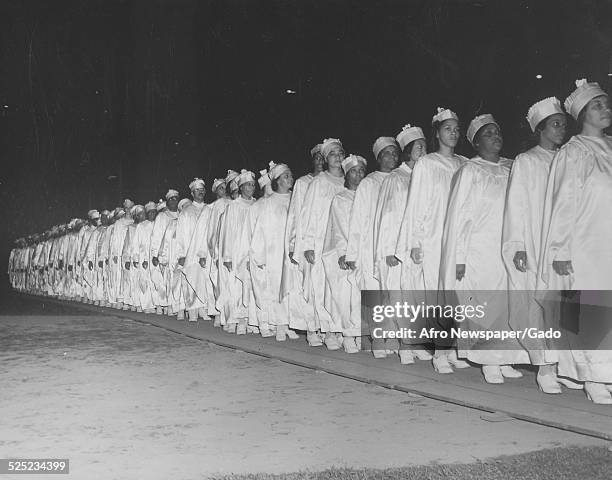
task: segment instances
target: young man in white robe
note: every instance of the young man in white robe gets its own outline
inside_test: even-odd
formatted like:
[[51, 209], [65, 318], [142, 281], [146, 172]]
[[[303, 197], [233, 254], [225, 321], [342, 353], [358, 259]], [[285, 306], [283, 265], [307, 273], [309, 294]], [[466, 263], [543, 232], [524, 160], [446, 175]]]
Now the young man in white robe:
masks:
[[116, 216], [117, 219], [114, 225], [112, 236], [110, 243], [109, 256], [111, 260], [112, 290], [112, 299], [113, 307], [123, 309], [123, 295], [122, 290], [125, 283], [123, 280], [123, 273], [126, 267], [122, 262], [123, 247], [128, 226], [132, 223], [132, 219], [129, 213], [129, 209], [133, 208], [134, 204], [131, 200], [127, 199], [123, 203], [123, 207]]
[[301, 213], [306, 192], [310, 184], [324, 169], [325, 161], [321, 151], [322, 144], [317, 144], [311, 149], [310, 154], [312, 162], [312, 172], [302, 176], [294, 182], [288, 214], [285, 235], [285, 248], [286, 256], [284, 261], [281, 288], [281, 295], [287, 298], [290, 315], [290, 328], [305, 331], [311, 330], [314, 326], [315, 322], [314, 318], [315, 314], [313, 300], [307, 301], [303, 290], [304, 280], [304, 273], [295, 258], [295, 247], [297, 238], [301, 238], [304, 223]]
[[321, 173], [313, 179], [307, 190], [301, 212], [303, 228], [300, 236], [296, 236], [294, 258], [299, 264], [304, 275], [303, 290], [306, 301], [313, 301], [315, 308], [314, 322], [307, 325], [307, 339], [310, 346], [319, 346], [323, 344], [323, 336], [327, 341], [326, 346], [330, 349], [336, 349], [340, 348], [338, 341], [336, 327], [324, 305], [325, 285], [325, 274], [322, 261], [322, 252], [332, 198], [344, 188], [344, 173], [341, 166], [345, 156], [344, 149], [339, 139], [328, 138], [322, 143], [321, 152], [328, 166], [327, 170]]
[[[550, 97], [533, 104], [526, 115], [531, 130], [537, 139], [537, 145], [516, 157], [509, 178], [506, 201], [502, 239], [502, 254], [508, 276], [510, 323], [513, 328], [521, 331], [525, 328], [534, 327], [544, 330], [543, 311], [535, 296], [541, 243], [545, 196], [551, 164], [554, 156], [565, 139], [567, 120], [558, 98]], [[547, 351], [546, 341], [535, 339], [522, 339], [521, 342], [529, 352], [531, 363], [539, 367], [536, 380], [541, 392], [557, 395], [561, 390], [556, 373], [556, 363], [554, 352]]]
[[242, 169], [241, 174], [235, 179], [240, 191], [240, 196], [231, 202], [226, 209], [222, 226], [223, 230], [220, 239], [220, 258], [228, 274], [227, 281], [227, 294], [225, 308], [225, 313], [227, 325], [226, 331], [240, 335], [246, 334], [249, 323], [249, 309], [251, 293], [250, 278], [248, 270], [248, 256], [250, 245], [247, 244], [248, 234], [245, 234], [244, 229], [250, 229], [248, 222], [248, 216], [249, 210], [255, 201], [253, 197], [256, 188], [255, 177], [252, 172]]
[[154, 300], [156, 300], [156, 314], [168, 313], [169, 301], [170, 272], [166, 265], [161, 265], [158, 258], [164, 237], [169, 224], [178, 220], [178, 210], [179, 194], [177, 190], [173, 189], [169, 189], [165, 196], [165, 202], [160, 202], [158, 205], [159, 210], [155, 220], [152, 232], [151, 239], [150, 255], [152, 264], [150, 273], [152, 281], [155, 287]]
[[155, 313], [155, 305], [153, 301], [153, 294], [154, 286], [151, 279], [150, 272], [151, 265], [150, 250], [151, 239], [154, 222], [157, 215], [157, 206], [155, 202], [147, 202], [144, 206], [144, 212], [145, 218], [137, 224], [136, 228], [132, 258], [132, 263], [136, 277], [136, 293], [140, 307], [144, 313]]
[[[432, 119], [432, 134], [433, 152], [422, 156], [415, 164], [412, 175], [412, 182], [396, 248], [396, 256], [402, 263], [404, 274], [402, 288], [411, 296], [410, 303], [417, 304], [424, 302], [428, 305], [437, 305], [440, 300], [438, 294], [440, 263], [443, 231], [452, 179], [459, 167], [466, 159], [454, 152], [460, 137], [459, 118], [452, 110], [439, 107]], [[450, 345], [436, 341], [434, 357], [423, 349], [423, 343], [419, 342], [411, 344], [404, 354], [406, 363], [411, 363], [411, 356], [421, 359], [430, 359], [436, 372], [444, 374], [453, 373], [453, 368], [468, 368], [470, 364], [457, 358], [456, 349]], [[420, 327], [428, 327], [422, 316], [418, 321]]]
[[123, 310], [137, 311], [138, 307], [135, 301], [139, 300], [134, 298], [134, 281], [135, 273], [132, 267], [132, 258], [134, 251], [134, 240], [136, 227], [137, 223], [144, 218], [144, 208], [140, 205], [133, 205], [125, 216], [131, 218], [131, 222], [127, 226], [121, 256], [121, 263], [123, 267], [121, 285], [121, 291], [123, 303]]
[[[462, 320], [461, 327], [471, 331], [510, 330], [507, 299], [507, 276], [501, 255], [501, 242], [506, 189], [509, 172], [512, 161], [500, 156], [503, 143], [500, 127], [491, 114], [484, 114], [471, 121], [467, 134], [468, 139], [478, 153], [475, 157], [465, 161], [457, 171], [451, 190], [443, 235], [440, 278], [441, 289], [456, 292], [458, 305], [485, 308], [485, 315], [481, 318], [474, 316]], [[516, 340], [496, 341], [458, 338], [458, 356], [482, 366], [482, 373], [487, 383], [503, 383], [505, 378], [517, 378], [523, 375], [510, 364], [529, 363], [529, 357]]]
[[108, 215], [108, 211], [99, 212], [99, 218], [92, 233], [89, 238], [85, 256], [85, 266], [87, 273], [89, 283], [88, 296], [89, 300], [96, 305], [100, 305], [101, 294], [100, 291], [103, 287], [102, 282], [101, 275], [99, 275], [98, 258], [98, 247], [101, 235], [104, 233], [106, 227]]
[[281, 285], [284, 260], [286, 256], [285, 247], [285, 234], [287, 217], [290, 201], [293, 179], [291, 171], [287, 165], [270, 163], [270, 170], [266, 174], [270, 181], [259, 183], [270, 187], [270, 194], [260, 199], [250, 209], [257, 209], [256, 215], [249, 215], [254, 223], [250, 243], [249, 259], [250, 263], [250, 271], [254, 297], [260, 322], [259, 329], [262, 336], [269, 335], [274, 329], [277, 341], [285, 341], [287, 337], [294, 340], [300, 337], [289, 327], [290, 321], [290, 315], [287, 297], [281, 295]]
[[349, 235], [349, 224], [356, 191], [360, 183], [365, 177], [367, 169], [367, 163], [364, 158], [356, 155], [350, 155], [342, 161], [342, 167], [345, 174], [345, 188], [334, 196], [331, 203], [329, 219], [322, 254], [326, 283], [324, 304], [334, 321], [341, 324], [343, 339], [342, 343], [346, 353], [355, 353], [359, 351], [361, 343], [356, 340], [362, 336], [361, 325], [361, 297], [360, 290], [355, 279], [355, 271], [350, 268], [346, 261], [346, 253]]
[[[373, 143], [373, 153], [378, 165], [378, 170], [369, 174], [359, 183], [351, 210], [349, 222], [348, 240], [345, 257], [345, 261], [349, 268], [355, 271], [355, 276], [350, 278], [356, 281], [355, 288], [361, 290], [380, 290], [381, 286], [374, 272], [374, 261], [375, 257], [374, 244], [374, 231], [379, 227], [374, 225], [375, 212], [382, 183], [397, 166], [399, 162], [400, 149], [394, 137], [380, 137]], [[372, 348], [373, 352], [385, 350], [375, 339]], [[371, 329], [376, 327], [371, 324]]]
[[88, 213], [88, 222], [80, 231], [79, 251], [77, 259], [77, 263], [79, 278], [80, 291], [79, 296], [81, 297], [80, 301], [87, 303], [93, 303], [92, 296], [93, 284], [93, 270], [88, 270], [87, 251], [90, 239], [97, 227], [100, 219], [100, 214], [98, 210], [90, 210]]
[[200, 178], [196, 178], [188, 185], [193, 199], [191, 204], [182, 209], [179, 215], [177, 224], [176, 237], [178, 264], [183, 268], [182, 289], [189, 321], [193, 322], [197, 321], [198, 317], [205, 319], [209, 319], [204, 298], [198, 295], [196, 291], [197, 279], [186, 274], [189, 272], [198, 274], [200, 269], [194, 267], [195, 259], [191, 258], [190, 263], [186, 263], [188, 251], [199, 216], [205, 208], [208, 208], [204, 202], [206, 190], [204, 181]]

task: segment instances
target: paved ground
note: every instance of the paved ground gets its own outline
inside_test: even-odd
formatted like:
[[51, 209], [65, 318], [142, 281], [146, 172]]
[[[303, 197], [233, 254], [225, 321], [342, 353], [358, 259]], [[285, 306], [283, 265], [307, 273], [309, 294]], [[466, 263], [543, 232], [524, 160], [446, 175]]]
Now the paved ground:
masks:
[[72, 478], [94, 479], [101, 478], [193, 479], [212, 474], [311, 471], [332, 467], [385, 468], [436, 463], [472, 462], [506, 454], [517, 454], [550, 447], [606, 445], [600, 440], [513, 420], [498, 422], [485, 421], [481, 412], [378, 387], [212, 345], [121, 318], [12, 296], [0, 305], [0, 413], [0, 457], [70, 457]]

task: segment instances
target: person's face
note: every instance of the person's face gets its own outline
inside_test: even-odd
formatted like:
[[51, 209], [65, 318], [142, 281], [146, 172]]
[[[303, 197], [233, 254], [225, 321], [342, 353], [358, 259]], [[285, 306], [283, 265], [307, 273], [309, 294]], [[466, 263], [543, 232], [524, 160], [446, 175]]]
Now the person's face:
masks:
[[230, 193], [231, 198], [234, 199], [238, 198], [240, 194], [240, 190], [238, 189], [234, 189], [236, 190], [231, 190]]
[[109, 224], [108, 217], [106, 214], [102, 214], [101, 217], [101, 225], [106, 226]]
[[143, 221], [146, 217], [145, 211], [143, 210], [139, 210], [136, 215], [135, 219], [136, 223], [139, 223]]
[[293, 185], [294, 181], [291, 170], [287, 170], [280, 175], [277, 180], [278, 185], [280, 190], [281, 189], [287, 191], [291, 189]]
[[345, 157], [345, 153], [343, 149], [339, 146], [335, 145], [328, 154], [326, 158], [327, 163], [330, 169], [333, 168], [341, 168], [341, 164]]
[[437, 133], [437, 137], [441, 145], [444, 145], [450, 148], [455, 148], [458, 142], [460, 134], [459, 124], [457, 120], [453, 119], [446, 119], [441, 125]]
[[540, 132], [541, 137], [546, 139], [551, 142], [556, 146], [560, 146], [563, 142], [566, 135], [567, 120], [565, 114], [558, 113], [550, 116], [546, 119], [544, 129]]
[[223, 183], [216, 188], [215, 192], [217, 196], [217, 198], [221, 198], [226, 196], [226, 185]]
[[318, 173], [322, 171], [324, 168], [325, 160], [323, 156], [320, 152], [316, 152], [312, 159], [313, 165], [313, 169], [314, 173]]
[[254, 181], [244, 182], [240, 187], [240, 190], [243, 196], [247, 198], [251, 198], [253, 195], [255, 191], [256, 186]]
[[417, 160], [427, 153], [426, 150], [426, 144], [424, 139], [419, 139], [415, 141], [414, 142], [410, 155], [410, 160], [415, 161]]
[[193, 190], [192, 191], [192, 196], [194, 200], [195, 201], [201, 203], [204, 201], [206, 191], [205, 188], [197, 188]]
[[399, 161], [400, 154], [400, 150], [398, 146], [393, 145], [389, 145], [382, 150], [379, 154], [377, 159], [381, 170], [384, 171], [390, 171], [394, 169], [397, 165]]
[[176, 196], [172, 197], [171, 197], [166, 201], [166, 205], [169, 211], [176, 212], [178, 208], [179, 198]]
[[346, 174], [346, 181], [349, 186], [356, 187], [360, 184], [361, 180], [365, 177], [366, 173], [365, 166], [361, 165], [361, 164], [351, 168]]
[[477, 133], [474, 145], [476, 149], [479, 153], [483, 153], [496, 154], [500, 152], [503, 146], [503, 138], [500, 130], [498, 126], [492, 123], [482, 127]]
[[147, 220], [154, 222], [157, 215], [157, 211], [156, 209], [152, 209], [148, 211], [146, 215], [147, 215]]
[[586, 107], [584, 123], [598, 129], [604, 129], [609, 127], [612, 123], [612, 113], [610, 107], [609, 97], [604, 94], [589, 101]]

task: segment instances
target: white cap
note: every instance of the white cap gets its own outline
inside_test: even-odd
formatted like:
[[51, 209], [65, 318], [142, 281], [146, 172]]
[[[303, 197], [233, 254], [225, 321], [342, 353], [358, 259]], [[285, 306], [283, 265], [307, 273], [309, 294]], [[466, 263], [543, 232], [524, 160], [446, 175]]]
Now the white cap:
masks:
[[184, 209], [187, 206], [192, 204], [192, 202], [191, 200], [187, 198], [183, 198], [183, 199], [179, 201], [178, 206], [178, 210], [180, 211]]
[[180, 196], [178, 191], [173, 189], [169, 189], [165, 196], [166, 200], [168, 200], [171, 198]]
[[258, 180], [259, 187], [263, 189], [266, 185], [270, 184], [271, 180], [266, 169], [264, 169], [259, 171], [260, 175], [260, 177]]
[[322, 144], [316, 144], [310, 151], [311, 158], [312, 157], [314, 157], [316, 153], [321, 153], [321, 150]]
[[580, 112], [588, 103], [592, 99], [602, 95], [607, 95], [596, 82], [589, 83], [586, 79], [575, 80], [576, 88], [565, 100], [564, 105], [567, 112], [575, 119], [577, 119]]
[[442, 122], [446, 120], [453, 119], [459, 122], [459, 118], [456, 113], [450, 110], [451, 109], [446, 109], [442, 107], [437, 107], [437, 113], [433, 116], [432, 120], [432, 124], [436, 122]]
[[330, 153], [334, 146], [338, 146], [342, 149], [343, 149], [343, 145], [339, 139], [331, 138], [327, 138], [329, 139], [325, 139], [321, 145], [321, 152], [324, 158], [327, 158], [328, 154]]
[[155, 202], [149, 201], [144, 206], [145, 211], [148, 212], [152, 210], [156, 210], [157, 208], [157, 206]]
[[161, 199], [160, 199], [157, 204], [156, 207], [157, 211], [159, 212], [165, 208], [167, 207], [166, 202]]
[[239, 173], [233, 170], [228, 170], [227, 173], [225, 180], [226, 184], [229, 184], [230, 182], [238, 177]]
[[242, 169], [236, 180], [237, 185], [240, 186], [250, 181], [255, 182], [255, 174], [252, 172], [245, 169]]
[[205, 183], [203, 179], [195, 177], [190, 183], [189, 186], [190, 191], [192, 191], [192, 192], [197, 189], [205, 189]]
[[484, 114], [476, 117], [471, 121], [467, 131], [467, 138], [473, 146], [473, 141], [476, 134], [483, 126], [490, 124], [495, 124], [500, 129], [499, 125], [491, 114]]
[[129, 210], [133, 205], [134, 207], [134, 202], [128, 198], [124, 200], [123, 205], [124, 209]]
[[212, 191], [215, 192], [218, 187], [223, 184], [224, 186], [226, 182], [225, 179], [214, 179], [212, 187]]
[[93, 220], [94, 219], [96, 219], [100, 218], [100, 214], [98, 210], [94, 209], [88, 211], [88, 217]]
[[361, 165], [365, 168], [367, 167], [367, 161], [362, 157], [357, 155], [351, 154], [345, 158], [342, 162], [342, 168], [345, 174], [352, 168], [356, 166]]
[[403, 127], [401, 132], [395, 137], [400, 147], [403, 151], [407, 145], [416, 140], [421, 139], [426, 139], [421, 128], [408, 124]]
[[383, 137], [378, 138], [373, 145], [373, 151], [375, 159], [378, 159], [378, 156], [383, 149], [389, 146], [394, 146], [399, 147], [399, 146], [395, 138], [391, 137]]
[[564, 114], [564, 113], [559, 100], [555, 97], [548, 97], [532, 105], [529, 109], [526, 117], [533, 133], [534, 132], [538, 124], [543, 120], [554, 114]]
[[271, 180], [273, 180], [277, 178], [285, 172], [290, 170], [288, 166], [284, 163], [276, 164], [274, 162], [270, 162], [269, 165], [269, 171], [268, 176], [269, 176]]

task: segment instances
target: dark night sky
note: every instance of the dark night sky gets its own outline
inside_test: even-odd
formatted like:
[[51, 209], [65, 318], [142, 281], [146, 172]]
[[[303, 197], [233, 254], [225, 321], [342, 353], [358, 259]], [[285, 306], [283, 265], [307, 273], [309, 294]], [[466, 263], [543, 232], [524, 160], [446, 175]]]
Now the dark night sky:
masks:
[[[89, 208], [113, 208], [125, 195], [140, 203], [160, 198], [170, 186], [186, 194], [190, 179], [199, 175], [210, 181], [230, 168], [263, 169], [270, 160], [287, 162], [298, 175], [309, 169], [308, 150], [325, 137], [341, 137], [348, 153], [361, 153], [372, 161], [371, 144], [380, 135], [396, 135], [406, 122], [427, 127], [436, 106], [451, 106], [467, 124], [476, 113], [493, 112], [506, 134], [505, 156], [515, 156], [527, 134], [524, 114], [532, 102], [554, 94], [563, 100], [579, 76], [597, 80], [608, 90], [612, 84], [612, 1], [419, 0], [369, 1], [326, 0], [206, 1], [184, 0], [0, 1], [1, 44], [0, 111], [2, 166], [0, 173], [0, 198], [8, 214], [2, 225], [3, 255], [12, 239], [85, 214]], [[461, 153], [472, 155], [467, 145], [461, 146]]]

